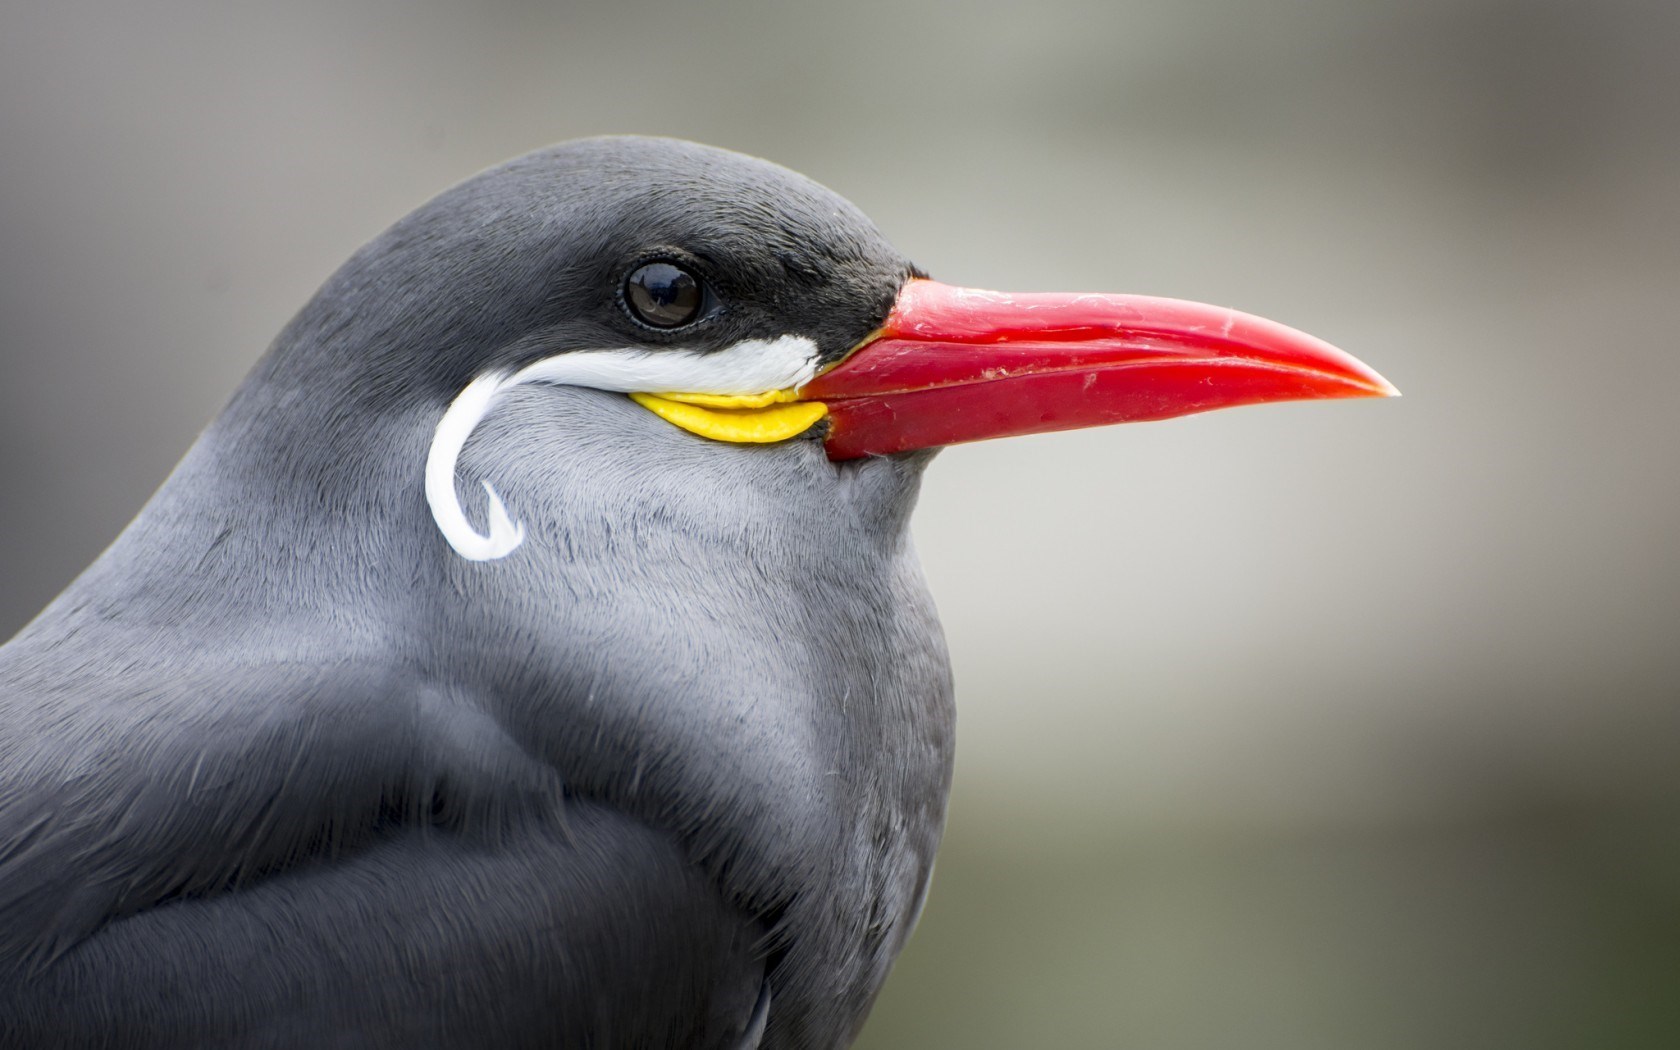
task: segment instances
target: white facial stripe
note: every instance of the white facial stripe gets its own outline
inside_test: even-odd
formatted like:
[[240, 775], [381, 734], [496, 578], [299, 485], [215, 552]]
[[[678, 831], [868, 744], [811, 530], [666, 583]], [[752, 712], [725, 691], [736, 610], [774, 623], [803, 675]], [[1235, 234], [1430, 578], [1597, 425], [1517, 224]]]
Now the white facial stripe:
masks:
[[537, 361], [513, 375], [511, 383], [542, 382], [580, 386], [618, 392], [673, 392], [703, 394], [754, 394], [800, 386], [815, 377], [817, 349], [812, 339], [796, 336], [784, 336], [774, 340], [746, 340], [716, 352], [704, 354], [685, 350], [619, 349], [574, 351]]
[[685, 350], [612, 349], [574, 351], [539, 360], [515, 373], [493, 372], [476, 377], [456, 398], [438, 424], [428, 455], [425, 471], [425, 494], [436, 524], [451, 547], [463, 557], [477, 562], [502, 558], [524, 541], [524, 525], [512, 520], [490, 482], [482, 482], [489, 500], [488, 535], [480, 534], [467, 519], [456, 493], [455, 469], [467, 439], [492, 409], [496, 398], [507, 389], [528, 383], [582, 386], [616, 392], [664, 392], [744, 395], [797, 387], [815, 377], [818, 349], [809, 337], [785, 336], [772, 340], [747, 340], [708, 354]]

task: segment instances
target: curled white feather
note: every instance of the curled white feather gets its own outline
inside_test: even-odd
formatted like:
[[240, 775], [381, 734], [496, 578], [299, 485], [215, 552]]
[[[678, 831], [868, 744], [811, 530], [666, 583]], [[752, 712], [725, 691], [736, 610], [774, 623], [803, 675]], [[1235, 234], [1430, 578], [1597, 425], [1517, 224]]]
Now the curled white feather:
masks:
[[436, 428], [425, 467], [425, 492], [434, 520], [447, 542], [460, 556], [477, 562], [503, 557], [518, 547], [524, 538], [523, 526], [510, 518], [500, 497], [488, 481], [482, 483], [489, 499], [488, 534], [480, 534], [467, 518], [456, 493], [455, 474], [458, 458], [473, 430], [488, 413], [497, 394], [509, 383], [507, 373], [490, 373], [474, 379], [454, 400]]

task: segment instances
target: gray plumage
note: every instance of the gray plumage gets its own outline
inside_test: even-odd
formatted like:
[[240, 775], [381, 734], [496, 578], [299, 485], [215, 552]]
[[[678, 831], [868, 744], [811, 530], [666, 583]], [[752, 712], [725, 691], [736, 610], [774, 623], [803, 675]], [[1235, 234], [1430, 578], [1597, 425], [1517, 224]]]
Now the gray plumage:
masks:
[[[619, 394], [552, 385], [512, 390], [471, 437], [456, 473], [464, 497], [489, 478], [529, 529], [524, 545], [500, 562], [463, 561], [436, 531], [421, 489], [428, 441], [449, 400], [479, 373], [578, 348], [717, 349], [744, 339], [806, 334], [833, 360], [878, 325], [912, 267], [849, 205], [799, 175], [733, 154], [662, 140], [602, 139], [542, 151], [466, 182], [408, 217], [356, 255], [297, 316], [140, 516], [93, 566], [0, 653], [0, 1044], [33, 1047], [840, 1047], [854, 1037], [917, 913], [941, 827], [951, 761], [951, 688], [942, 639], [906, 530], [925, 454], [831, 464], [817, 439], [753, 446], [707, 441], [670, 426]], [[697, 336], [640, 330], [613, 298], [625, 266], [653, 250], [693, 257], [730, 300], [729, 314]]]

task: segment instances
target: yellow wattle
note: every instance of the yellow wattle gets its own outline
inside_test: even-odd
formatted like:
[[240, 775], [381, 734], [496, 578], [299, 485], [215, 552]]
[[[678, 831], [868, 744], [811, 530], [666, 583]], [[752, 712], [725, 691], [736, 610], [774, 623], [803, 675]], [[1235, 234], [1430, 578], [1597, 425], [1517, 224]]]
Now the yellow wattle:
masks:
[[803, 433], [827, 414], [827, 405], [816, 401], [797, 401], [793, 390], [780, 390], [752, 395], [723, 395], [666, 393], [656, 394], [633, 392], [629, 396], [638, 403], [675, 426], [709, 439], [739, 443], [771, 443], [789, 439]]

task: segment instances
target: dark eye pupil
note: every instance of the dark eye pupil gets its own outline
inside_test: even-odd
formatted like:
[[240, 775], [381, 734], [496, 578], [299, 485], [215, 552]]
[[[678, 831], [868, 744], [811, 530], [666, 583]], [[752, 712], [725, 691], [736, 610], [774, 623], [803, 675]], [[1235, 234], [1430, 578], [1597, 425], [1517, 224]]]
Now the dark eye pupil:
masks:
[[703, 294], [700, 282], [688, 272], [668, 262], [654, 262], [643, 265], [631, 273], [626, 284], [626, 302], [639, 320], [656, 327], [669, 328], [690, 323], [698, 317], [702, 304]]

